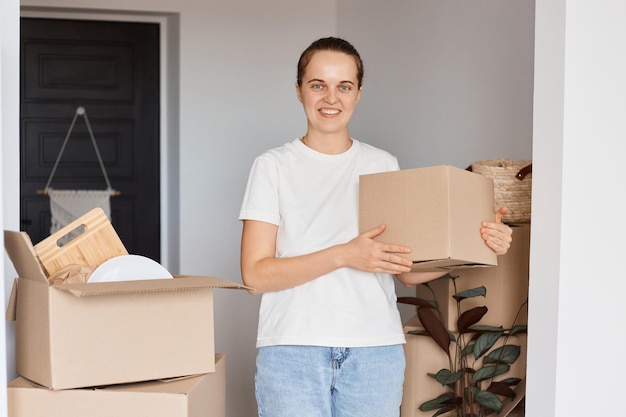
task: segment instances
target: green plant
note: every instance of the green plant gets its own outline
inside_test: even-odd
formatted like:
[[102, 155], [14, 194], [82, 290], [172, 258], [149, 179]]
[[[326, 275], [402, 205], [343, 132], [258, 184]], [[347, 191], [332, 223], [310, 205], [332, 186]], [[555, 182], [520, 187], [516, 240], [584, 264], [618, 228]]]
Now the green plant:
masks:
[[521, 382], [521, 378], [511, 377], [496, 381], [497, 377], [507, 373], [520, 355], [521, 346], [509, 343], [509, 338], [527, 331], [527, 325], [516, 325], [519, 315], [527, 305], [528, 299], [520, 306], [515, 319], [510, 328], [482, 325], [478, 324], [488, 310], [486, 306], [473, 307], [465, 311], [462, 310], [464, 300], [476, 297], [486, 297], [486, 288], [482, 286], [468, 290], [457, 292], [456, 277], [449, 274], [439, 279], [452, 279], [454, 291], [452, 296], [456, 302], [458, 314], [457, 323], [458, 332], [452, 333], [444, 326], [443, 317], [434, 292], [428, 283], [424, 284], [433, 296], [432, 300], [413, 297], [399, 297], [398, 302], [417, 306], [417, 313], [424, 330], [410, 331], [410, 334], [431, 337], [448, 357], [449, 367], [429, 375], [448, 389], [445, 393], [420, 405], [419, 409], [424, 412], [435, 411], [433, 417], [445, 415], [460, 417], [483, 417], [500, 412], [503, 406], [503, 398], [515, 398], [514, 387]]

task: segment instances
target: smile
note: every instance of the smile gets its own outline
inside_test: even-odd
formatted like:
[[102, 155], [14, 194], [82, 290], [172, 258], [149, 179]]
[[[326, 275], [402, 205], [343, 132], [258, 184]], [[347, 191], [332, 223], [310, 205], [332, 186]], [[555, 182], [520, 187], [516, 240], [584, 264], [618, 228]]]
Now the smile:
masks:
[[322, 114], [331, 115], [335, 115], [340, 113], [341, 111], [337, 109], [319, 109], [318, 111], [322, 113]]

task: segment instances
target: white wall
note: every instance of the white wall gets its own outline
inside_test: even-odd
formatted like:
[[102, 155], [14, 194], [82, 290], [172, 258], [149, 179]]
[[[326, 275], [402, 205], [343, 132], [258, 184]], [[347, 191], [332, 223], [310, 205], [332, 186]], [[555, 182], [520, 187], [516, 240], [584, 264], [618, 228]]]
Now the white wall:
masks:
[[[19, 201], [19, 184], [11, 184], [11, 179], [15, 177], [14, 163], [7, 163], [11, 158], [15, 158], [19, 147], [19, 113], [19, 68], [16, 64], [19, 60], [19, 3], [13, 0], [0, 0], [0, 157], [0, 228], [4, 229], [4, 225], [11, 224], [16, 224], [19, 213], [19, 204], [9, 204]], [[7, 417], [6, 398], [6, 390], [7, 376], [12, 375], [13, 363], [13, 323], [8, 323], [0, 318], [0, 357], [7, 357], [6, 361], [0, 361], [0, 417]], [[0, 299], [5, 302], [1, 305], [6, 306], [7, 299], [6, 288], [10, 288], [10, 280], [6, 279], [6, 285], [0, 284]], [[0, 271], [7, 271], [4, 256], [0, 261]], [[4, 247], [2, 234], [0, 241]]]
[[623, 398], [622, 379], [626, 366], [620, 357], [625, 343], [626, 307], [622, 297], [625, 288], [623, 272], [619, 265], [625, 246], [626, 223], [619, 218], [625, 195], [622, 176], [623, 158], [626, 153], [625, 97], [626, 93], [626, 58], [622, 52], [626, 47], [626, 3], [609, 0], [600, 0], [592, 2], [539, 0], [536, 13], [536, 73], [533, 169], [533, 202], [533, 235], [531, 254], [530, 317], [527, 415], [564, 417], [609, 416], [625, 415], [619, 401]]
[[464, 168], [476, 160], [500, 157], [526, 159], [531, 157], [534, 20], [534, 0], [394, 0], [382, 2], [375, 0], [346, 0], [339, 2], [339, 34], [355, 42], [365, 61], [364, 92], [352, 125], [354, 135], [390, 150], [399, 157], [401, 166], [407, 168], [437, 164], [449, 164]]

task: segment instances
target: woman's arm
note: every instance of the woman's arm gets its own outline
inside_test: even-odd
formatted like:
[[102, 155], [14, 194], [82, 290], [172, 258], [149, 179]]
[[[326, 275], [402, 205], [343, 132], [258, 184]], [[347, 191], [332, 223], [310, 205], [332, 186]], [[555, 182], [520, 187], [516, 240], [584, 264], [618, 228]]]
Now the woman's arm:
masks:
[[398, 274], [396, 276], [399, 281], [405, 286], [413, 286], [427, 282], [441, 277], [445, 275], [450, 271], [446, 270], [440, 270], [442, 271], [426, 272], [410, 272]]
[[397, 274], [410, 271], [412, 261], [398, 254], [407, 253], [411, 250], [404, 246], [381, 243], [373, 239], [385, 230], [385, 226], [380, 226], [358, 236], [349, 242], [308, 254], [286, 258], [275, 258], [278, 226], [260, 221], [244, 220], [243, 225], [241, 252], [241, 270], [244, 284], [252, 288], [251, 293], [256, 294], [295, 287], [342, 267], [348, 267], [368, 272]]

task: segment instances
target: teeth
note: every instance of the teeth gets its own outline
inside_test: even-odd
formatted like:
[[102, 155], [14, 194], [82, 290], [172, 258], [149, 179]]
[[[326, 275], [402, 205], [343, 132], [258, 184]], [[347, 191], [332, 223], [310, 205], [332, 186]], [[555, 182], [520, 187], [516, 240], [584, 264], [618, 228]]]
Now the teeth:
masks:
[[332, 115], [337, 114], [341, 111], [334, 109], [320, 109], [320, 113], [321, 112], [325, 114]]

